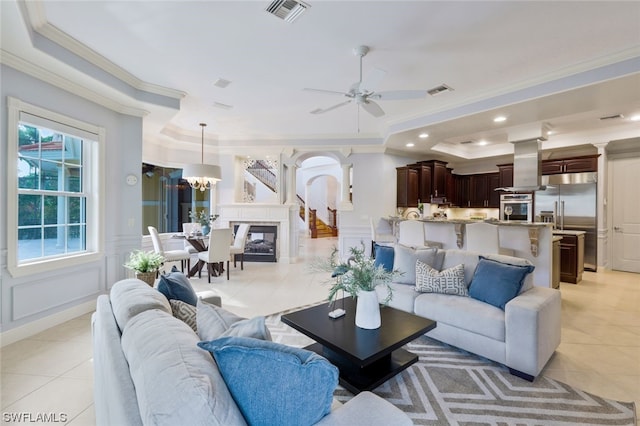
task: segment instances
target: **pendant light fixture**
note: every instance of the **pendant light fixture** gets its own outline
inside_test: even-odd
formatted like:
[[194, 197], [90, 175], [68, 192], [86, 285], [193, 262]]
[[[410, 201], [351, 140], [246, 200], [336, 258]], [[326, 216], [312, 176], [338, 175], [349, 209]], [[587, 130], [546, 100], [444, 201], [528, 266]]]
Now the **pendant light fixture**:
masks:
[[206, 123], [200, 123], [202, 130], [201, 155], [201, 164], [188, 164], [183, 168], [182, 177], [184, 179], [189, 183], [192, 188], [202, 191], [213, 188], [217, 182], [221, 180], [221, 168], [217, 165], [204, 164], [204, 128], [206, 127]]

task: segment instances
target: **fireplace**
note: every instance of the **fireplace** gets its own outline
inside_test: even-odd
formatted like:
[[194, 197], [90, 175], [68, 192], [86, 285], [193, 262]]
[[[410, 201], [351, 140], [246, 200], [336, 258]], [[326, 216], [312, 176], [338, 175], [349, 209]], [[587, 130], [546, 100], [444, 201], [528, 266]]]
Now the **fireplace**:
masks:
[[[250, 227], [248, 236], [245, 244], [244, 261], [253, 262], [277, 262], [277, 225], [251, 225]], [[234, 232], [236, 232], [238, 225], [234, 225]]]

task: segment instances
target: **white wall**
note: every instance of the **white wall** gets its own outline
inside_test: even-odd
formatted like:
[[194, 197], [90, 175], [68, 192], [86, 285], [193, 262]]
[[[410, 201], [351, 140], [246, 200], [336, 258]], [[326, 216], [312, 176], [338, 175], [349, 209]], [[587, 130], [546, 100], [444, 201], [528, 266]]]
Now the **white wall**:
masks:
[[[141, 246], [140, 232], [142, 215], [140, 178], [136, 186], [126, 186], [125, 179], [127, 174], [141, 175], [142, 151], [142, 119], [117, 113], [43, 82], [7, 66], [2, 66], [0, 90], [1, 95], [0, 110], [2, 129], [1, 135], [0, 168], [6, 174], [7, 136], [7, 95], [21, 100], [106, 129], [106, 189], [103, 216], [105, 220], [105, 251], [99, 261], [40, 274], [16, 278], [9, 274], [6, 266], [8, 245], [6, 237], [6, 221], [5, 212], [8, 206], [15, 206], [15, 200], [7, 200], [6, 175], [0, 182], [0, 316], [3, 344], [9, 343], [11, 339], [22, 338], [21, 332], [29, 329], [31, 333], [39, 331], [38, 327], [49, 327], [86, 311], [94, 309], [96, 296], [107, 291], [112, 284], [126, 276], [126, 271], [122, 266], [131, 250]], [[73, 312], [72, 316], [65, 318], [65, 312]]]

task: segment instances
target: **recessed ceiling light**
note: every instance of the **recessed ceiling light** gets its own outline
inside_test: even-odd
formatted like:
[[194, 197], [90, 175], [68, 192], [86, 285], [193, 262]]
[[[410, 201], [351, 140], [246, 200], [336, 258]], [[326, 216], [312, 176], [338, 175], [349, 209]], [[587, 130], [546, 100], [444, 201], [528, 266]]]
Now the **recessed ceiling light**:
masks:
[[483, 140], [479, 141], [476, 143], [480, 146], [485, 146], [489, 143], [487, 141]]
[[549, 130], [546, 132], [547, 136], [554, 134], [555, 134], [555, 131], [551, 130]]
[[428, 133], [422, 132], [424, 133], [419, 134], [419, 138], [424, 139], [429, 137]]
[[630, 117], [630, 120], [633, 121], [640, 121], [640, 114], [636, 114], [638, 115], [634, 115]]
[[415, 145], [416, 144], [410, 142], [406, 144], [406, 147], [414, 147]]
[[504, 116], [498, 116], [493, 119], [493, 121], [496, 123], [498, 123], [506, 121], [507, 118]]

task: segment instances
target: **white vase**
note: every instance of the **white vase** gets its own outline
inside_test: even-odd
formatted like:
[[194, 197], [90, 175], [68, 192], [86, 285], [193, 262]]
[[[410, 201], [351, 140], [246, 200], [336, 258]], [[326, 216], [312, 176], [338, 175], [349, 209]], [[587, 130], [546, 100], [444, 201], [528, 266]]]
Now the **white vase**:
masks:
[[355, 322], [356, 326], [365, 329], [375, 329], [379, 328], [381, 324], [380, 309], [376, 291], [361, 291], [358, 292], [357, 301]]

